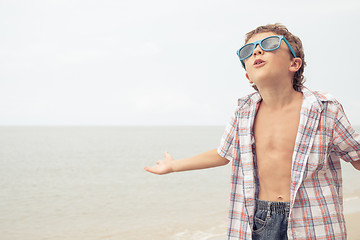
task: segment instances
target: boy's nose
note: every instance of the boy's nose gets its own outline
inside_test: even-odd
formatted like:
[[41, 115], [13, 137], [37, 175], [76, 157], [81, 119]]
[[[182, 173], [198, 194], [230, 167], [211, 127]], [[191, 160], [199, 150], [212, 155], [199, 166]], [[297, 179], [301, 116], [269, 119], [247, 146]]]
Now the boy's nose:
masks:
[[264, 51], [263, 51], [259, 45], [257, 45], [253, 52], [253, 54], [254, 56], [263, 54]]

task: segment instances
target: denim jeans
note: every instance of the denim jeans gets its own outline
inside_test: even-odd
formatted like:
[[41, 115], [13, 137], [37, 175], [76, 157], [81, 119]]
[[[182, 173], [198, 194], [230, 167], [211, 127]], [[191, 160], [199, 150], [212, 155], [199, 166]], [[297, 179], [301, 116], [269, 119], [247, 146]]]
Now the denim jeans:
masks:
[[269, 201], [257, 200], [256, 205], [256, 211], [254, 217], [254, 222], [252, 236], [252, 240], [287, 240], [287, 232], [289, 209], [289, 202], [273, 202]]

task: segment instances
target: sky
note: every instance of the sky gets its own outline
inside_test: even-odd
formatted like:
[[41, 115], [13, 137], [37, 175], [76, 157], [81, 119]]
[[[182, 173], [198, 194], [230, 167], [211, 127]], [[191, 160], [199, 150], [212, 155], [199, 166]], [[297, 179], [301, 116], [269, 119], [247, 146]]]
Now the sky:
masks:
[[162, 0], [71, 0], [1, 0], [0, 8], [0, 125], [226, 125], [235, 109], [238, 98], [253, 92], [235, 52], [244, 44], [244, 35], [258, 26], [276, 22], [286, 25], [291, 32], [302, 39], [307, 65], [304, 74], [307, 80], [305, 85], [311, 89], [327, 91], [341, 102], [352, 125], [360, 125], [360, 79], [357, 72], [360, 64], [360, 49], [356, 43], [360, 38], [360, 0], [281, 1], [260, 1]]

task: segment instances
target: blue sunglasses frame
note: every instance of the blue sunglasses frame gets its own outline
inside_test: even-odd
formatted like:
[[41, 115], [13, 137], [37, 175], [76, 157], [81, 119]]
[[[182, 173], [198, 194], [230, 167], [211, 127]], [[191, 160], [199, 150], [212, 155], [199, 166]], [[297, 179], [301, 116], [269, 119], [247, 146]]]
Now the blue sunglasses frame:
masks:
[[[293, 49], [289, 43], [284, 36], [280, 35], [276, 35], [274, 36], [270, 36], [255, 42], [247, 44], [240, 48], [237, 52], [237, 54], [245, 70], [245, 65], [243, 61], [252, 55], [257, 45], [259, 45], [262, 50], [267, 51], [273, 51], [278, 49], [281, 45], [281, 40], [284, 40], [290, 51], [295, 58], [297, 57]], [[265, 40], [269, 38], [273, 38], [275, 37], [280, 39], [279, 43], [277, 47], [273, 49], [264, 49], [261, 43]], [[252, 52], [247, 56], [243, 58], [240, 57], [240, 51], [245, 47], [250, 45], [252, 45], [254, 46]]]

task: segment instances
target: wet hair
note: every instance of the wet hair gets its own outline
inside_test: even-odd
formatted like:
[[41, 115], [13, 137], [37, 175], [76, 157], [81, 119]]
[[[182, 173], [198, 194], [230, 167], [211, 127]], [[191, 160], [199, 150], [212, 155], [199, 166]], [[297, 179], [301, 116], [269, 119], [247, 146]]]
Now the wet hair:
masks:
[[[275, 23], [257, 27], [257, 28], [247, 33], [245, 39], [245, 45], [249, 40], [250, 38], [256, 34], [261, 33], [268, 32], [272, 32], [279, 35], [283, 35], [289, 43], [293, 49], [295, 53], [298, 58], [301, 58], [302, 62], [302, 64], [299, 70], [294, 74], [293, 81], [292, 80], [293, 87], [296, 91], [300, 91], [305, 81], [305, 79], [303, 75], [304, 69], [306, 65], [302, 43], [299, 37], [296, 36], [291, 33], [285, 26], [278, 23]], [[258, 89], [256, 85], [252, 85], [253, 88], [258, 91]], [[292, 54], [291, 57], [293, 58]]]

